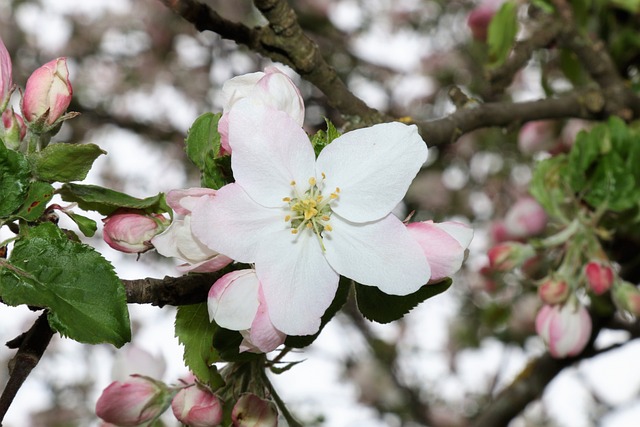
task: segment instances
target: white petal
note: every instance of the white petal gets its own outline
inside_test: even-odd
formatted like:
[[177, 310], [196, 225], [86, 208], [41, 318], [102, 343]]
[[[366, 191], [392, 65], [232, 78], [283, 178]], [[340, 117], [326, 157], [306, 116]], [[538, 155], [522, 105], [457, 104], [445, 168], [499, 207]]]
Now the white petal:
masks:
[[[465, 247], [461, 246], [460, 242], [437, 224], [431, 221], [411, 223], [407, 227], [408, 232], [421, 247], [431, 269], [431, 281], [437, 281], [450, 276], [457, 272], [460, 268], [464, 259]], [[453, 226], [455, 227], [447, 227], [455, 231], [458, 227]]]
[[319, 243], [315, 235], [307, 229], [295, 236], [289, 232], [273, 234], [271, 239], [260, 246], [256, 262], [256, 270], [263, 290], [271, 321], [276, 328], [288, 335], [307, 335], [316, 333], [320, 326], [320, 319], [333, 300], [337, 289], [339, 276], [329, 265], [324, 257]]
[[214, 320], [221, 327], [233, 330], [244, 330], [250, 328], [258, 311], [259, 301], [259, 282], [254, 270], [238, 270], [227, 274], [217, 280], [211, 288], [208, 295], [208, 309], [210, 320]]
[[319, 177], [323, 172], [326, 176], [324, 192], [333, 192], [336, 187], [341, 189], [339, 199], [331, 205], [333, 210], [344, 218], [356, 222], [362, 222], [376, 220], [385, 216], [402, 200], [409, 186], [427, 157], [428, 151], [426, 145], [419, 135], [416, 127], [395, 122], [381, 124], [347, 133], [336, 139], [321, 152], [317, 160], [316, 171]]
[[222, 254], [241, 262], [254, 262], [258, 243], [266, 238], [275, 231], [290, 230], [290, 225], [284, 221], [285, 211], [273, 208], [266, 208], [258, 204], [247, 195], [238, 184], [228, 184], [217, 191], [216, 197], [202, 200], [194, 206], [191, 218], [191, 226], [193, 234], [208, 247]]
[[288, 76], [275, 67], [265, 67], [265, 75], [255, 86], [260, 89], [260, 98], [265, 105], [271, 106], [278, 110], [286, 112], [298, 125], [302, 126], [304, 121], [304, 102], [299, 90]]
[[456, 239], [461, 246], [466, 249], [470, 244], [473, 238], [474, 234], [474, 230], [469, 226], [463, 223], [454, 221], [446, 221], [448, 222], [436, 223], [433, 224], [446, 232], [452, 237]]
[[151, 242], [159, 254], [166, 257], [172, 257], [181, 258], [181, 255], [178, 250], [177, 238], [183, 232], [184, 226], [184, 221], [174, 219], [170, 226], [162, 233], [151, 239]]
[[222, 87], [221, 94], [224, 106], [224, 112], [226, 112], [233, 106], [235, 102], [251, 94], [259, 80], [264, 77], [265, 73], [261, 72], [254, 72], [235, 77], [225, 82]]
[[268, 207], [276, 207], [283, 206], [282, 198], [293, 196], [291, 182], [295, 180], [298, 193], [303, 193], [309, 188], [308, 179], [315, 176], [314, 166], [315, 155], [307, 135], [302, 129], [287, 113], [262, 105], [256, 104], [252, 99], [244, 99], [237, 102], [229, 114], [229, 144], [232, 150], [232, 167], [236, 181], [256, 202]]
[[376, 286], [382, 291], [391, 295], [405, 295], [415, 292], [430, 280], [430, 268], [420, 246], [409, 234], [404, 224], [397, 218], [391, 214], [378, 221], [361, 224], [344, 220], [334, 213], [330, 221], [333, 231], [324, 233], [325, 256], [335, 271], [364, 285]]

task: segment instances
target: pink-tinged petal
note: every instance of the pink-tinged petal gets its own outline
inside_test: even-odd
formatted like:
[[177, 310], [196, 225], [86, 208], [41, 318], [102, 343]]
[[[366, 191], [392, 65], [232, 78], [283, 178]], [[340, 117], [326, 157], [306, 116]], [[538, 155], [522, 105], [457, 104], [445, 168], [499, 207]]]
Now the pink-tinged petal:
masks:
[[324, 233], [325, 256], [335, 271], [364, 285], [376, 286], [382, 291], [391, 295], [405, 295], [415, 292], [429, 281], [431, 272], [421, 248], [406, 229], [405, 225], [397, 218], [391, 214], [378, 221], [362, 224], [350, 222], [334, 214], [330, 221], [333, 231]]
[[177, 270], [182, 273], [195, 272], [193, 273], [204, 272], [216, 272], [233, 262], [233, 259], [232, 259], [220, 254], [219, 254], [210, 259], [199, 262], [193, 264], [187, 263], [177, 266]]
[[326, 192], [332, 192], [336, 187], [340, 188], [340, 198], [332, 204], [332, 209], [345, 219], [356, 222], [363, 222], [377, 220], [387, 215], [403, 198], [410, 184], [427, 158], [428, 151], [426, 145], [418, 133], [416, 126], [408, 126], [397, 122], [380, 124], [346, 133], [335, 140], [322, 151], [317, 160], [316, 171], [318, 176], [326, 175], [324, 186]]
[[27, 81], [22, 102], [22, 109], [24, 117], [27, 121], [32, 122], [47, 114], [47, 124], [51, 125], [63, 114], [69, 105], [72, 97], [72, 87], [69, 81], [69, 75], [66, 63], [66, 58], [58, 58], [45, 64], [33, 72]]
[[316, 236], [307, 229], [297, 235], [292, 234], [288, 230], [273, 234], [269, 240], [262, 243], [259, 248], [256, 260], [256, 270], [262, 287], [272, 323], [279, 330], [288, 335], [307, 335], [316, 333], [320, 326], [320, 319], [333, 300], [337, 289], [339, 276], [329, 265], [325, 259]]
[[452, 237], [457, 240], [460, 245], [464, 248], [468, 248], [473, 238], [474, 234], [474, 230], [468, 225], [460, 222], [454, 221], [447, 221], [440, 223], [432, 223], [436, 226], [446, 232]]
[[237, 102], [229, 115], [229, 142], [233, 152], [232, 167], [236, 181], [256, 202], [268, 207], [279, 207], [283, 205], [282, 199], [293, 195], [291, 182], [295, 180], [297, 191], [301, 194], [309, 188], [308, 179], [314, 175], [315, 155], [306, 133], [284, 112], [258, 104], [248, 98]]
[[[431, 221], [407, 224], [407, 229], [409, 233], [421, 247], [426, 258], [431, 268], [431, 281], [436, 281], [452, 275], [460, 269], [464, 258], [465, 247], [461, 246], [460, 242], [441, 227]], [[447, 227], [455, 231], [459, 231], [457, 227]]]
[[240, 352], [246, 351], [266, 353], [274, 350], [285, 341], [286, 335], [274, 327], [270, 319], [266, 302], [262, 288], [259, 289], [259, 298], [260, 304], [254, 320], [249, 331], [241, 331], [244, 339], [240, 346]]
[[12, 86], [12, 65], [11, 58], [6, 47], [1, 38], [0, 39], [0, 108], [2, 108], [4, 102]]
[[186, 215], [190, 214], [193, 207], [199, 200], [202, 196], [215, 196], [216, 190], [205, 188], [194, 187], [194, 188], [172, 190], [167, 193], [166, 198], [167, 203], [178, 215]]
[[221, 117], [218, 123], [218, 132], [220, 135], [220, 141], [221, 145], [220, 149], [219, 156], [230, 155], [231, 153], [231, 149], [228, 142], [229, 136], [229, 120], [228, 113], [224, 113]]
[[269, 235], [277, 231], [290, 230], [290, 225], [284, 221], [285, 212], [281, 210], [266, 208], [254, 202], [238, 184], [233, 183], [225, 186], [218, 190], [214, 198], [204, 198], [194, 206], [191, 217], [191, 228], [194, 235], [204, 244], [208, 247], [240, 262], [254, 262], [256, 257], [256, 249], [259, 243], [268, 239]]
[[254, 270], [238, 270], [227, 274], [216, 281], [211, 288], [208, 295], [208, 308], [210, 320], [214, 320], [221, 327], [233, 330], [242, 330], [249, 329], [253, 322], [257, 312], [259, 303], [258, 293], [260, 284]]

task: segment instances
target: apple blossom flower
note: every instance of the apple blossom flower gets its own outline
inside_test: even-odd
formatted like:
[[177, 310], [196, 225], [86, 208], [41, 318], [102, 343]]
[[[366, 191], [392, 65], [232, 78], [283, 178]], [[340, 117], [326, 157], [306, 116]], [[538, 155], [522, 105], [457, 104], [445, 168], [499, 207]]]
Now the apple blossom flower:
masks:
[[576, 301], [571, 301], [563, 305], [545, 305], [541, 308], [536, 317], [536, 331], [548, 347], [550, 353], [553, 357], [560, 358], [575, 356], [583, 350], [588, 342], [591, 334], [592, 324], [589, 314], [585, 307]]
[[490, 248], [487, 254], [489, 259], [489, 267], [495, 271], [507, 271], [521, 266], [529, 259], [535, 255], [535, 250], [529, 245], [518, 242], [509, 241], [507, 242], [501, 243]]
[[278, 424], [278, 415], [277, 410], [272, 402], [261, 398], [254, 394], [250, 393], [246, 393], [240, 396], [233, 408], [231, 415], [233, 427], [276, 427]]
[[221, 155], [232, 154], [228, 136], [229, 128], [228, 120], [230, 111], [237, 101], [249, 97], [254, 102], [272, 107], [288, 114], [299, 126], [303, 124], [305, 111], [303, 99], [298, 89], [288, 76], [275, 67], [266, 67], [264, 72], [256, 72], [234, 77], [223, 84], [221, 94], [223, 101], [223, 114], [219, 122], [218, 129], [221, 136]]
[[245, 99], [237, 102], [229, 114], [229, 142], [233, 152], [231, 162], [236, 181], [219, 189], [214, 197], [199, 202], [192, 210], [192, 230], [205, 245], [240, 262], [255, 263], [257, 277], [261, 283], [271, 320], [277, 329], [289, 335], [306, 335], [315, 333], [320, 328], [320, 318], [335, 296], [340, 274], [360, 283], [375, 286], [387, 294], [406, 295], [416, 291], [430, 279], [430, 269], [420, 246], [411, 236], [402, 222], [390, 212], [403, 197], [408, 187], [427, 157], [427, 149], [415, 127], [397, 123], [387, 123], [346, 133], [336, 139], [322, 151], [316, 161], [314, 151], [305, 132], [287, 113]]
[[247, 351], [257, 353], [265, 353], [275, 349], [284, 342], [286, 335], [275, 328], [271, 322], [262, 288], [254, 270], [248, 269], [233, 271], [218, 279], [211, 288], [208, 295], [208, 307], [210, 319], [220, 326], [228, 329], [240, 331], [244, 338], [240, 346], [240, 352]]
[[17, 149], [19, 146], [21, 141], [25, 138], [27, 129], [23, 119], [20, 115], [15, 113], [11, 107], [9, 107], [3, 111], [1, 116], [2, 122], [2, 128], [0, 128], [0, 137], [1, 135], [5, 146], [11, 149]]
[[545, 229], [548, 219], [548, 217], [543, 207], [534, 199], [530, 197], [526, 197], [520, 199], [510, 208], [505, 216], [504, 224], [508, 235], [515, 239], [520, 238], [524, 238], [534, 236], [540, 233]]
[[50, 61], [34, 71], [28, 79], [26, 85], [22, 103], [22, 112], [26, 120], [31, 123], [39, 121], [42, 121], [48, 125], [53, 125], [64, 113], [70, 104], [73, 92], [69, 77], [66, 58], [62, 57]]
[[145, 214], [144, 212], [130, 209], [118, 209], [107, 217], [103, 219], [104, 226], [103, 233], [103, 237], [106, 243], [111, 247], [116, 250], [127, 253], [141, 253], [147, 251], [153, 247], [150, 242], [153, 237], [163, 232], [169, 222], [163, 215], [157, 214]]
[[612, 294], [613, 300], [617, 307], [637, 317], [640, 317], [640, 290], [634, 285], [628, 282], [622, 281], [618, 281], [613, 285]]
[[611, 266], [595, 261], [590, 261], [585, 265], [584, 272], [590, 289], [597, 295], [601, 295], [610, 289], [614, 282], [614, 273]]
[[223, 415], [222, 405], [219, 398], [209, 391], [202, 388], [195, 384], [181, 389], [172, 399], [171, 406], [174, 416], [183, 424], [192, 427], [207, 427], [216, 426], [221, 423]]
[[167, 229], [161, 234], [154, 237], [151, 242], [158, 253], [166, 257], [175, 257], [186, 262], [176, 268], [182, 272], [212, 272], [217, 271], [231, 263], [232, 259], [220, 254], [204, 245], [192, 232], [191, 223], [191, 209], [202, 198], [214, 197], [216, 193], [214, 189], [202, 188], [191, 188], [183, 190], [171, 190], [166, 197], [167, 202], [177, 215]]
[[112, 383], [103, 391], [96, 404], [96, 415], [105, 421], [120, 426], [137, 426], [158, 417], [168, 406], [171, 392], [164, 384], [151, 378], [138, 375], [131, 375], [128, 380], [121, 382], [117, 381]]
[[12, 62], [8, 50], [0, 37], [0, 112], [4, 110], [8, 102], [13, 84], [12, 79]]
[[465, 250], [467, 249], [473, 237], [473, 229], [462, 223], [453, 221], [440, 223], [435, 223], [432, 221], [409, 223], [406, 228], [414, 238], [420, 245], [431, 268], [431, 277], [430, 282], [435, 282], [452, 275], [459, 270], [464, 259]]
[[538, 287], [538, 294], [540, 298], [544, 303], [549, 305], [560, 304], [566, 301], [570, 293], [570, 288], [566, 281], [552, 278], [546, 278]]

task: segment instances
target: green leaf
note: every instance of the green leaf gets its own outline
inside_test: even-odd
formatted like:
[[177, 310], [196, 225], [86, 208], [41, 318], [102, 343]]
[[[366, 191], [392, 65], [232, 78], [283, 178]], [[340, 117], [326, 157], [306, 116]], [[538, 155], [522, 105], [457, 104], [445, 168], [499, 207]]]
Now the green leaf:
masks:
[[552, 5], [550, 1], [546, 0], [532, 0], [531, 3], [535, 6], [542, 10], [544, 12], [550, 14], [552, 14], [555, 10], [554, 6]]
[[7, 149], [4, 144], [0, 144], [0, 218], [9, 216], [19, 208], [23, 203], [28, 190], [31, 172], [25, 156], [20, 153]]
[[319, 331], [312, 335], [300, 336], [287, 336], [284, 344], [290, 347], [301, 348], [308, 346], [317, 338], [324, 327], [335, 315], [346, 302], [353, 283], [353, 281], [344, 277], [340, 277], [339, 285], [336, 294], [332, 303], [326, 310], [321, 319], [321, 325]]
[[420, 303], [447, 290], [451, 286], [452, 282], [451, 278], [447, 278], [437, 283], [424, 285], [417, 292], [404, 296], [398, 296], [386, 294], [375, 287], [356, 284], [356, 296], [358, 308], [365, 318], [380, 323], [388, 323], [399, 319]]
[[64, 212], [71, 220], [75, 222], [79, 229], [85, 236], [89, 237], [93, 237], [97, 229], [97, 225], [95, 221], [82, 215], [76, 213], [70, 212]]
[[54, 193], [54, 189], [49, 183], [38, 181], [34, 181], [30, 185], [24, 202], [19, 211], [14, 215], [20, 218], [30, 221], [36, 221], [44, 213], [47, 203], [52, 197]]
[[221, 146], [220, 135], [217, 130], [219, 121], [222, 114], [205, 113], [196, 119], [189, 131], [185, 143], [185, 149], [188, 157], [199, 169], [202, 175], [201, 182], [204, 187], [218, 189], [232, 181], [232, 173], [230, 163], [230, 156], [224, 156], [220, 157], [220, 150]]
[[327, 131], [322, 130], [318, 130], [311, 138], [311, 143], [314, 149], [316, 157], [320, 154], [321, 151], [335, 139], [340, 136], [340, 132], [336, 128], [332, 122], [328, 118], [324, 118], [327, 126]]
[[110, 343], [118, 347], [129, 341], [131, 337], [125, 289], [113, 270], [113, 266], [91, 247], [69, 240], [61, 230], [52, 223], [44, 223], [33, 228], [28, 228], [23, 236], [16, 243], [8, 261], [0, 263], [0, 292], [4, 302], [15, 306], [23, 304], [49, 308], [48, 318], [50, 325], [62, 335], [80, 342], [93, 344]]
[[123, 193], [112, 190], [99, 186], [68, 183], [63, 185], [58, 192], [61, 196], [63, 200], [70, 202], [76, 202], [81, 209], [88, 211], [96, 211], [104, 215], [108, 215], [119, 208], [137, 209], [150, 213], [160, 213], [169, 212], [170, 208], [166, 203], [165, 198], [163, 193], [143, 199], [136, 198]]
[[624, 9], [633, 14], [639, 13], [640, 11], [640, 0], [611, 0], [611, 3], [623, 9]]
[[569, 205], [567, 202], [573, 201], [573, 193], [568, 182], [567, 173], [567, 157], [564, 155], [558, 155], [542, 161], [536, 164], [529, 188], [530, 193], [543, 207], [546, 212], [551, 216], [558, 218], [566, 218], [565, 210]]
[[175, 325], [175, 335], [184, 347], [183, 359], [186, 365], [200, 381], [210, 386], [214, 390], [223, 385], [223, 380], [214, 364], [221, 360], [216, 350], [213, 346], [213, 337], [218, 328], [216, 324], [210, 322], [206, 303], [192, 305], [180, 306], [177, 309]]
[[34, 175], [43, 181], [54, 182], [62, 182], [79, 181], [84, 180], [97, 157], [107, 153], [94, 144], [78, 144], [56, 143], [49, 145], [43, 150], [29, 156], [29, 160], [31, 164]]
[[517, 12], [518, 8], [517, 4], [511, 0], [503, 4], [493, 17], [488, 27], [487, 40], [489, 51], [490, 67], [497, 67], [503, 64], [508, 57], [514, 43], [518, 30]]

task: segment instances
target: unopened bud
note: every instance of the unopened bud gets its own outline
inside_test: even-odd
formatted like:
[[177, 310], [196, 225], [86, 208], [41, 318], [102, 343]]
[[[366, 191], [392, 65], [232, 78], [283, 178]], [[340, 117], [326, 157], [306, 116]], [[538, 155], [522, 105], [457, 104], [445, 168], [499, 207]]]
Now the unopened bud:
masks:
[[22, 102], [22, 111], [25, 119], [30, 123], [37, 123], [41, 126], [46, 125], [51, 126], [64, 114], [70, 103], [72, 98], [72, 87], [69, 80], [69, 74], [66, 61], [66, 58], [57, 58], [45, 64], [33, 72], [27, 81]]
[[535, 255], [535, 251], [532, 246], [516, 242], [506, 242], [497, 245], [488, 250], [489, 266], [496, 271], [508, 271], [523, 265], [524, 262]]
[[1, 38], [0, 39], [0, 113], [5, 108], [9, 100], [10, 95], [13, 83], [12, 82], [12, 64], [10, 56], [6, 47]]
[[570, 288], [566, 281], [552, 278], [548, 278], [541, 283], [538, 288], [538, 294], [541, 300], [546, 304], [551, 305], [560, 304], [566, 301], [569, 295]]
[[221, 403], [218, 397], [209, 391], [204, 389], [197, 385], [193, 385], [181, 389], [174, 397], [171, 404], [172, 410], [176, 418], [182, 423], [191, 427], [207, 427], [219, 425], [222, 420], [223, 415], [223, 411]]
[[242, 395], [238, 400], [232, 411], [232, 422], [234, 427], [276, 427], [278, 423], [278, 414], [274, 404], [251, 393], [247, 393]]
[[588, 311], [580, 303], [571, 301], [563, 305], [546, 305], [541, 308], [536, 317], [536, 331], [548, 347], [550, 353], [553, 357], [560, 358], [575, 356], [583, 350], [588, 342], [591, 334], [592, 324]]
[[0, 128], [0, 135], [6, 147], [15, 151], [20, 146], [20, 142], [24, 139], [27, 129], [23, 119], [20, 115], [15, 113], [11, 107], [8, 107], [2, 114], [2, 128]]
[[618, 308], [631, 314], [637, 317], [640, 317], [640, 290], [634, 285], [630, 283], [622, 281], [617, 281], [613, 287], [612, 292], [613, 300]]
[[142, 253], [154, 247], [150, 242], [153, 237], [163, 232], [168, 225], [168, 220], [163, 216], [159, 214], [150, 215], [134, 210], [121, 209], [116, 211], [103, 220], [104, 224], [103, 237], [106, 243], [114, 249], [127, 253]]
[[587, 283], [592, 291], [597, 295], [602, 295], [610, 289], [614, 282], [614, 274], [613, 269], [609, 266], [596, 261], [592, 261], [587, 263], [584, 269], [585, 276], [587, 280]]

